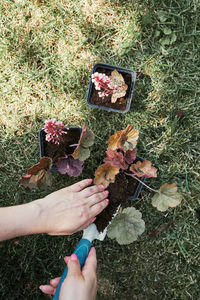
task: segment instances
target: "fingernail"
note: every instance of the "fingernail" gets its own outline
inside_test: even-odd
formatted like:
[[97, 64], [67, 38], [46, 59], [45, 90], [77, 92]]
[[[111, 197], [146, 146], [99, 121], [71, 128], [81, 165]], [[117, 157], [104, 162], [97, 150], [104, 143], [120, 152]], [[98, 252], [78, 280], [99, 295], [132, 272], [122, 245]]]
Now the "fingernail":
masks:
[[108, 203], [109, 203], [109, 199], [105, 199]]
[[89, 182], [92, 183], [93, 179], [89, 179]]
[[101, 188], [104, 190], [106, 187], [103, 185], [101, 185]]
[[72, 254], [70, 257], [71, 261], [72, 259], [73, 261], [78, 260], [78, 259], [76, 254]]
[[106, 190], [105, 192], [108, 196], [109, 193], [110, 192]]
[[42, 286], [43, 285], [39, 286], [39, 289], [42, 290]]
[[92, 224], [96, 219], [96, 217], [94, 217], [91, 222]]

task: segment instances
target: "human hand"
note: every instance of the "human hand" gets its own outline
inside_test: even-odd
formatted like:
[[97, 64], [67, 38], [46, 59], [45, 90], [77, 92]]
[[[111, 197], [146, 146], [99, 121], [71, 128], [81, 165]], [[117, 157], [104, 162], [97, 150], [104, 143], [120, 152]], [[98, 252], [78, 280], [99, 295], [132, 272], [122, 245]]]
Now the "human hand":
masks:
[[[66, 278], [63, 282], [61, 287], [59, 299], [62, 300], [93, 300], [96, 298], [97, 286], [96, 265], [97, 267], [96, 253], [95, 249], [96, 248], [92, 247], [87, 258], [84, 266], [81, 272], [80, 264], [75, 254], [70, 257], [65, 257], [64, 259], [68, 266], [68, 273]], [[55, 294], [57, 287], [59, 283], [60, 277], [50, 280], [50, 285], [41, 285], [40, 288], [45, 294]]]
[[107, 199], [108, 191], [104, 191], [105, 187], [96, 185], [88, 187], [92, 181], [91, 179], [85, 179], [75, 184], [52, 193], [41, 199], [34, 201], [38, 206], [40, 210], [39, 216], [40, 232], [47, 233], [51, 235], [68, 235], [87, 228], [97, 214], [98, 215], [108, 204], [109, 200]]

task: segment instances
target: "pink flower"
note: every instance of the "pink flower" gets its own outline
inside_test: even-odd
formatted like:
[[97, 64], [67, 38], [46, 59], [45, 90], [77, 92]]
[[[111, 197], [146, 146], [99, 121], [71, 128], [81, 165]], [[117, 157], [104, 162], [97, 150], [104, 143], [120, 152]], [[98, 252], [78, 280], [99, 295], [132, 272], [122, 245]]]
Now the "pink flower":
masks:
[[50, 120], [46, 120], [45, 123], [44, 130], [46, 133], [46, 138], [45, 136], [46, 141], [50, 142], [51, 141], [56, 144], [60, 144], [60, 142], [62, 139], [62, 134], [67, 134], [67, 132], [63, 130], [64, 126], [63, 122], [59, 121], [56, 121], [56, 119], [52, 119]]
[[92, 82], [94, 83], [95, 87], [96, 90], [100, 90], [101, 92], [98, 93], [99, 97], [104, 98], [104, 97], [110, 95], [108, 94], [113, 94], [114, 89], [117, 88], [113, 84], [110, 78], [106, 75], [102, 73], [94, 72], [96, 73], [92, 74]]

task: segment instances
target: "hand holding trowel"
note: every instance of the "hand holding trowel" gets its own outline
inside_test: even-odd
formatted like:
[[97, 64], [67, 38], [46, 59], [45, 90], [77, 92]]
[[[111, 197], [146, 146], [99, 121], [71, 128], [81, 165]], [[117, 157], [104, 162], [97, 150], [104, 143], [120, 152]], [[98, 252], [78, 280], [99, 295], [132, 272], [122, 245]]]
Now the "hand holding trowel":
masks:
[[[90, 224], [88, 228], [83, 231], [83, 236], [73, 253], [76, 254], [80, 263], [81, 268], [83, 267], [87, 258], [94, 239], [99, 239], [97, 240], [103, 241], [106, 235], [108, 222], [107, 222], [103, 225], [101, 227], [102, 232], [99, 232], [95, 223], [101, 221], [101, 218], [105, 217], [105, 215], [109, 215], [111, 210], [112, 211], [113, 211], [113, 206], [111, 209], [110, 204], [110, 202], [109, 204], [104, 210], [97, 218], [94, 223]], [[53, 300], [59, 300], [60, 289], [62, 284], [66, 277], [68, 272], [68, 267], [66, 266], [63, 273], [58, 285], [56, 292], [53, 298]], [[121, 205], [117, 206], [114, 213], [110, 219], [112, 219], [117, 213], [120, 206]]]

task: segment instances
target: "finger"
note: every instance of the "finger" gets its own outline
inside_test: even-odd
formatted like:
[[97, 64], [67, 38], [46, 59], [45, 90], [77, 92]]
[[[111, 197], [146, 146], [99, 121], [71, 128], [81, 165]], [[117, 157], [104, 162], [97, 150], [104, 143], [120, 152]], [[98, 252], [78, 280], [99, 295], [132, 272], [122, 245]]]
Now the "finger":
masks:
[[80, 265], [79, 261], [76, 255], [77, 254], [72, 254], [70, 257], [70, 258], [68, 262], [68, 276], [81, 276], [81, 272]]
[[86, 276], [88, 274], [95, 273], [96, 275], [97, 262], [96, 255], [96, 251], [94, 247], [92, 247], [87, 258], [84, 266], [82, 270], [83, 275]]
[[64, 259], [65, 263], [67, 264], [70, 258], [70, 256], [65, 256]]
[[56, 289], [49, 285], [41, 285], [39, 288], [42, 292], [49, 295], [53, 295], [55, 293]]
[[85, 198], [89, 197], [96, 193], [104, 191], [105, 187], [102, 185], [94, 185], [85, 189], [80, 192], [80, 196], [83, 196], [81, 197]]
[[109, 203], [109, 199], [106, 199], [102, 201], [92, 206], [91, 206], [90, 210], [91, 218], [94, 216], [96, 216], [100, 213], [101, 213], [102, 210], [106, 208]]
[[58, 277], [50, 280], [50, 284], [53, 288], [57, 288], [58, 285], [61, 277]]
[[66, 188], [70, 189], [70, 191], [75, 192], [79, 192], [83, 189], [88, 186], [92, 183], [92, 179], [85, 179], [72, 185]]
[[108, 197], [109, 193], [107, 190], [106, 191], [100, 192], [93, 195], [87, 198], [87, 205], [88, 203], [90, 207], [104, 200]]

